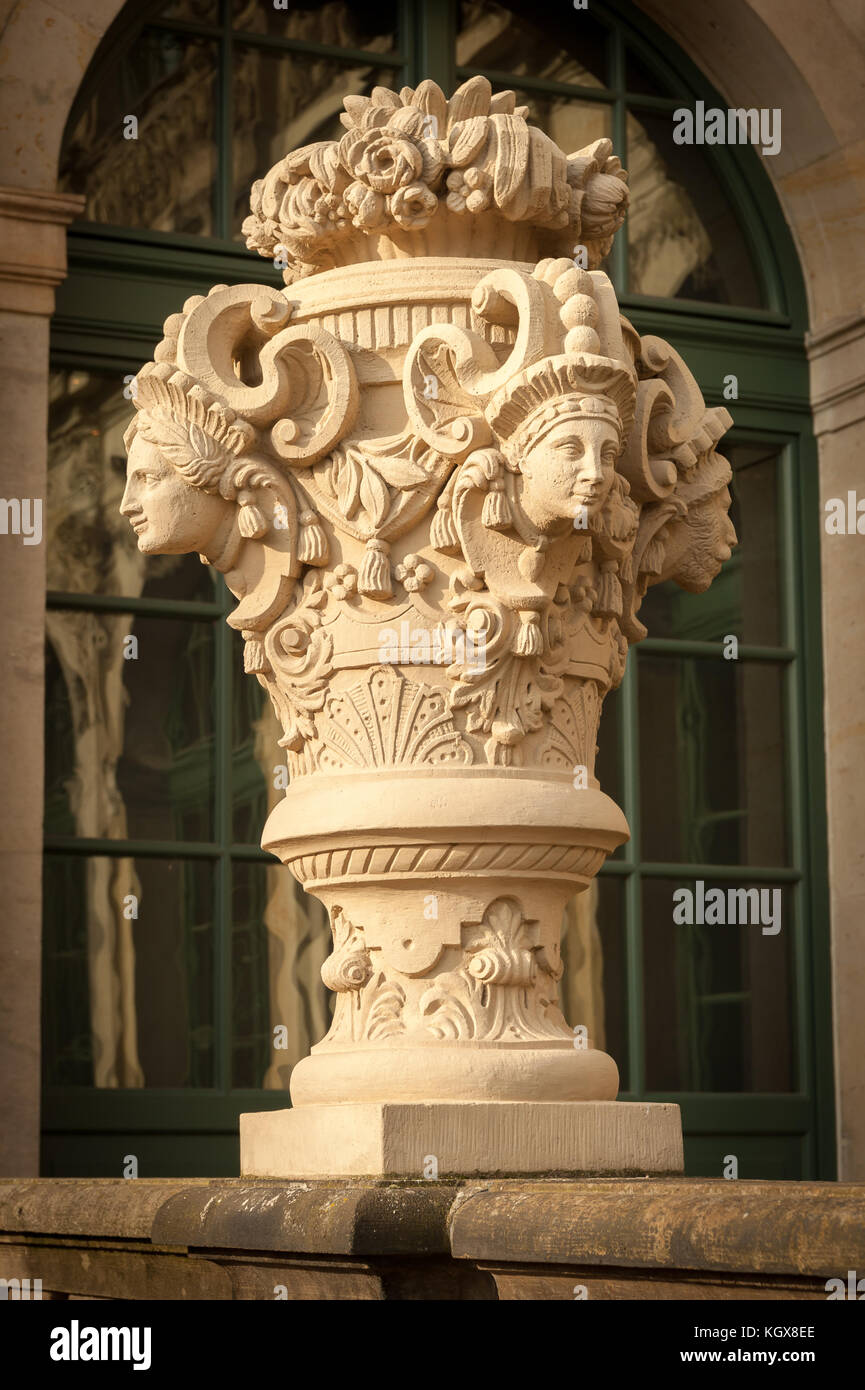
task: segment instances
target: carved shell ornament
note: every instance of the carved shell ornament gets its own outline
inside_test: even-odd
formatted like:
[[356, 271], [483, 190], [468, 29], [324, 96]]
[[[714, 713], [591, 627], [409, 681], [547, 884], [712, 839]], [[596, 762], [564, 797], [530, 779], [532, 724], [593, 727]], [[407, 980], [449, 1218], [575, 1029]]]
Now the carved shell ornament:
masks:
[[[239, 604], [229, 620], [246, 638], [246, 667], [269, 689], [291, 751], [320, 736], [336, 671], [362, 662], [351, 624], [389, 623], [397, 611], [429, 625], [441, 615], [486, 641], [482, 669], [455, 660], [447, 669], [447, 706], [492, 762], [510, 762], [574, 680], [595, 680], [600, 698], [621, 679], [627, 643], [646, 635], [637, 613], [648, 586], [670, 577], [692, 590], [708, 586], [736, 539], [728, 518], [730, 467], [715, 450], [731, 419], [723, 408], [707, 409], [693, 375], [673, 348], [654, 336], [641, 337], [621, 315], [612, 284], [599, 266], [628, 207], [627, 177], [605, 139], [569, 156], [526, 120], [526, 110], [477, 76], [447, 100], [435, 83], [345, 99], [344, 136], [293, 151], [255, 185], [244, 229], [251, 249], [287, 260], [285, 291], [255, 284], [214, 287], [168, 319], [154, 359], [136, 375], [136, 417], [127, 434], [130, 478], [124, 505], [144, 550], [196, 551], [222, 571]], [[469, 226], [480, 273], [463, 305], [428, 322], [382, 356], [374, 371], [338, 315], [339, 334], [314, 320], [298, 287], [355, 264], [448, 256]], [[387, 429], [375, 412], [378, 400], [390, 401]], [[586, 248], [586, 270], [570, 258], [577, 244]]]

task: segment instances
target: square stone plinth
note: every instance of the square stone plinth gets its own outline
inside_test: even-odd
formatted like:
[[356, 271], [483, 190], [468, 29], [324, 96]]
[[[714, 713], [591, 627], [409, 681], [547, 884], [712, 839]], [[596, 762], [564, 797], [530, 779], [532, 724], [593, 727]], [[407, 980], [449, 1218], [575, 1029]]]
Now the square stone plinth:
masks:
[[603, 1101], [569, 1102], [479, 1102], [343, 1103], [245, 1114], [240, 1117], [241, 1172], [244, 1177], [277, 1177], [369, 1176], [399, 1178], [536, 1175], [673, 1175], [684, 1171], [680, 1111], [676, 1104]]

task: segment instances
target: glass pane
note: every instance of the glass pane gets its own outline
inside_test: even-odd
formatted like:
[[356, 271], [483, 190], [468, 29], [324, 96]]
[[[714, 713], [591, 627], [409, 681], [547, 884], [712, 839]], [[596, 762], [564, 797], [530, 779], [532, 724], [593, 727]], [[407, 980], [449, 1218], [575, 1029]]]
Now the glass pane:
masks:
[[[607, 29], [585, 11], [576, 12], [566, 4], [539, 10], [538, 5], [515, 3], [506, 7], [488, 0], [466, 0], [460, 5], [456, 52], [458, 66], [494, 70], [582, 86], [603, 87], [608, 86]], [[580, 148], [572, 145], [565, 149]]]
[[319, 972], [332, 947], [327, 912], [317, 900], [303, 892], [286, 867], [276, 864], [235, 862], [233, 866], [232, 989], [232, 1086], [287, 1090], [291, 1070], [325, 1034], [330, 1024], [334, 996], [324, 985]]
[[766, 664], [713, 658], [676, 658], [641, 654], [638, 659], [642, 852], [643, 861], [667, 863], [690, 862], [786, 866], [789, 861], [785, 777], [783, 667]]
[[159, 20], [171, 20], [190, 21], [219, 25], [220, 0], [172, 0], [159, 9], [158, 16]]
[[119, 509], [125, 485], [126, 457], [123, 435], [135, 411], [130, 399], [124, 398], [124, 373], [64, 369], [51, 372], [48, 435], [48, 486], [46, 524], [48, 589], [65, 592], [185, 599], [214, 602], [216, 574], [194, 555], [145, 557], [138, 551], [135, 534]]
[[638, 614], [651, 636], [720, 641], [732, 633], [742, 643], [757, 645], [780, 645], [782, 634], [780, 579], [781, 554], [778, 527], [778, 483], [779, 449], [768, 445], [728, 445], [722, 441], [721, 449], [733, 468], [731, 517], [740, 541], [707, 592], [693, 595], [671, 580], [648, 590]]
[[539, 126], [566, 152], [578, 150], [598, 139], [611, 136], [612, 107], [607, 104], [544, 95], [533, 91], [517, 90], [516, 95], [516, 104], [528, 106], [530, 122]]
[[[86, 195], [85, 218], [96, 222], [205, 236], [213, 235], [213, 199], [216, 169], [216, 44], [211, 40], [158, 30], [144, 30], [115, 63], [102, 65], [98, 80], [89, 84], [90, 99], [67, 133], [61, 158], [59, 185], [61, 190]], [[132, 137], [128, 117], [137, 120], [137, 135]]]
[[[644, 991], [646, 1026], [646, 1086], [649, 1091], [787, 1092], [793, 1089], [794, 1049], [791, 1002], [794, 887], [750, 884], [744, 876], [741, 883], [677, 883], [663, 879], [643, 881]], [[702, 895], [704, 915], [718, 915], [718, 924], [696, 924]], [[691, 906], [694, 924], [674, 920], [674, 912], [682, 919]], [[683, 888], [694, 896], [684, 899]]]
[[45, 833], [104, 838], [211, 840], [213, 835], [214, 763], [213, 733], [214, 669], [213, 624], [136, 616], [52, 610], [47, 613], [46, 704]]
[[208, 861], [47, 855], [44, 861], [43, 1018], [43, 1069], [45, 1085], [81, 1085], [110, 1088], [208, 1087], [214, 1085], [214, 974], [213, 865]]
[[240, 228], [249, 211], [250, 186], [291, 150], [318, 141], [338, 139], [346, 132], [339, 119], [345, 95], [369, 95], [374, 87], [398, 87], [398, 71], [367, 66], [349, 65], [334, 59], [311, 55], [237, 46], [232, 76], [235, 108], [235, 129], [233, 148], [235, 198], [233, 236], [243, 240]]
[[232, 835], [235, 844], [259, 845], [268, 813], [282, 796], [287, 785], [286, 754], [277, 744], [282, 732], [268, 694], [255, 677], [243, 671], [243, 641], [239, 633], [233, 632], [232, 642], [233, 724], [232, 753]]
[[[612, 798], [619, 806], [623, 807], [624, 788], [622, 782], [621, 751], [619, 732], [619, 710], [621, 698], [620, 689], [608, 693], [603, 702], [599, 727], [595, 765], [595, 775], [599, 782], [601, 791]], [[628, 848], [627, 844], [617, 847], [610, 858], [623, 858]]]
[[763, 301], [758, 279], [731, 201], [718, 180], [704, 147], [673, 144], [673, 111], [651, 113], [642, 111], [627, 115], [627, 160], [631, 198], [628, 220], [630, 290], [635, 293], [670, 298], [684, 298], [761, 308]]
[[627, 1059], [628, 1043], [624, 919], [624, 894], [622, 881], [611, 876], [600, 876], [583, 892], [572, 898], [564, 911], [561, 950], [564, 969], [559, 988], [561, 1007], [567, 1023], [573, 1027], [584, 1025], [594, 1046], [612, 1056], [620, 1070], [620, 1090], [627, 1090]]
[[231, 13], [233, 28], [337, 47], [369, 49], [378, 52], [392, 52], [396, 47], [397, 5], [394, 0], [379, 0], [373, 5], [347, 3], [343, 0], [291, 0], [287, 8], [275, 8], [271, 0], [232, 0]]
[[671, 95], [666, 87], [630, 48], [627, 48], [625, 57], [626, 89], [629, 93], [656, 96], [662, 96]]

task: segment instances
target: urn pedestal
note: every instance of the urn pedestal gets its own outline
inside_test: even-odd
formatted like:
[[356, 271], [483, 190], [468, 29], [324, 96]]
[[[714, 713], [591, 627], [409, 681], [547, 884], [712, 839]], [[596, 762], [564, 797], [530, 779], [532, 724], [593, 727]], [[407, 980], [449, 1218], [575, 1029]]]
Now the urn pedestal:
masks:
[[218, 286], [169, 319], [154, 362], [138, 373], [124, 510], [144, 551], [196, 550], [223, 573], [239, 604], [228, 620], [245, 638], [245, 669], [268, 690], [281, 726], [290, 787], [269, 818], [262, 842], [329, 911], [335, 947], [321, 974], [337, 998], [331, 1029], [291, 1075], [291, 1109], [241, 1117], [242, 1174], [287, 1177], [360, 1174], [395, 1177], [537, 1173], [664, 1174], [682, 1170], [681, 1131], [677, 1106], [617, 1102], [618, 1070], [581, 1019], [565, 1020], [559, 1002], [562, 909], [629, 835], [624, 816], [594, 776], [602, 700], [623, 678], [629, 644], [646, 635], [637, 615], [647, 586], [666, 579], [705, 589], [736, 541], [727, 517], [729, 468], [715, 448], [731, 417], [707, 407], [687, 366], [666, 342], [634, 331], [600, 265], [626, 212], [626, 176], [606, 139], [569, 156], [528, 123], [513, 97], [474, 77], [448, 101], [434, 84], [346, 100], [345, 137], [291, 153], [254, 187], [247, 244], [287, 266], [283, 292], [262, 285]]

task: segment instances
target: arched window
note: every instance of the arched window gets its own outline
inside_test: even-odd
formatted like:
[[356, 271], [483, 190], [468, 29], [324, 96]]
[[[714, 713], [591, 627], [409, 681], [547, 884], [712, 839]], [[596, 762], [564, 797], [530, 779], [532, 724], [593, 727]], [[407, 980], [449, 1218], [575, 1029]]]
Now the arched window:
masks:
[[[625, 684], [605, 705], [599, 778], [628, 815], [633, 837], [566, 912], [564, 1009], [619, 1061], [624, 1098], [676, 1099], [683, 1107], [688, 1172], [717, 1175], [735, 1153], [741, 1177], [829, 1177], [834, 1175], [822, 773], [816, 481], [808, 412], [804, 298], [797, 260], [770, 184], [751, 148], [676, 145], [672, 113], [699, 100], [724, 105], [697, 71], [628, 4], [594, 2], [588, 10], [475, 0], [399, 0], [371, 7], [344, 0], [289, 0], [285, 10], [263, 0], [178, 0], [126, 6], [96, 55], [68, 120], [60, 187], [87, 196], [86, 217], [69, 231], [70, 277], [60, 291], [54, 329], [50, 441], [45, 900], [45, 1172], [118, 1175], [130, 1153], [147, 1175], [235, 1172], [237, 1114], [283, 1103], [289, 1069], [326, 1030], [329, 1006], [318, 970], [330, 947], [324, 911], [258, 845], [262, 824], [280, 789], [273, 715], [243, 668], [224, 584], [192, 557], [140, 557], [118, 512], [132, 377], [185, 297], [219, 284], [281, 277], [244, 247], [240, 231], [251, 183], [292, 147], [333, 135], [344, 95], [433, 78], [448, 91], [476, 72], [518, 92], [535, 120], [568, 150], [607, 134], [630, 174], [633, 207], [608, 264], [624, 311], [640, 331], [666, 336], [689, 362], [709, 404], [730, 404], [733, 514], [741, 543], [710, 592], [696, 601], [674, 585], [655, 588], [641, 610], [651, 636], [631, 652]], [[779, 928], [674, 925], [672, 891], [699, 883], [761, 889], [781, 912]]]

